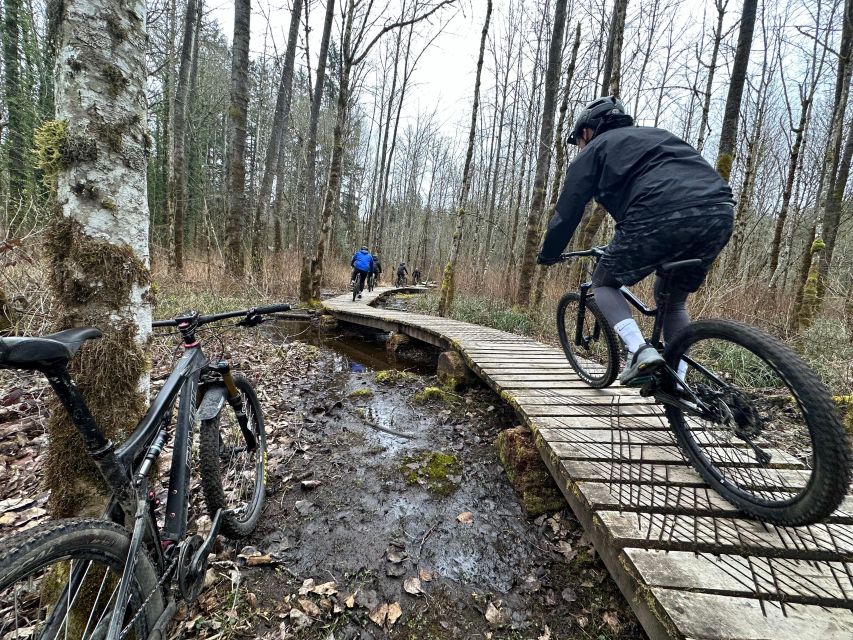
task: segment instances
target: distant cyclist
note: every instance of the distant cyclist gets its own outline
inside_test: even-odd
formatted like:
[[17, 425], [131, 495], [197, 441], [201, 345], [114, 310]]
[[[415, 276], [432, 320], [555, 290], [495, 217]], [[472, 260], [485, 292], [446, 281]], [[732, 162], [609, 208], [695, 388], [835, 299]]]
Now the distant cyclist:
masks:
[[[656, 349], [645, 341], [626, 301], [618, 289], [638, 282], [667, 262], [700, 258], [701, 265], [676, 271], [670, 283], [668, 311], [663, 321], [665, 339], [669, 341], [690, 321], [685, 307], [688, 294], [697, 290], [704, 280], [714, 260], [729, 241], [733, 224], [733, 198], [729, 186], [693, 147], [668, 131], [650, 127], [636, 127], [619, 100], [611, 96], [593, 100], [579, 116], [569, 141], [582, 150], [568, 168], [564, 185], [538, 257], [539, 264], [549, 265], [556, 262], [580, 223], [586, 204], [594, 196], [616, 221], [616, 232], [591, 278], [596, 304], [624, 343], [629, 353], [627, 368], [619, 376], [623, 385], [660, 367], [664, 360]], [[660, 304], [661, 282], [659, 277], [655, 284], [655, 298]], [[679, 365], [679, 376], [684, 377], [688, 365], [683, 360]]]
[[382, 267], [380, 257], [377, 255], [373, 255], [374, 265], [373, 271], [374, 277], [374, 284], [378, 284], [382, 271]]
[[407, 270], [405, 262], [401, 262], [397, 269], [397, 286], [400, 286], [405, 283], [405, 278], [408, 274], [408, 270]]
[[361, 298], [366, 279], [371, 272], [375, 267], [374, 259], [369, 252], [366, 246], [362, 246], [360, 250], [354, 254], [350, 264], [353, 268], [351, 278], [354, 282], [358, 278], [358, 298]]
[[416, 266], [412, 273], [412, 276], [413, 284], [418, 284], [420, 281], [421, 277], [421, 273], [419, 269]]

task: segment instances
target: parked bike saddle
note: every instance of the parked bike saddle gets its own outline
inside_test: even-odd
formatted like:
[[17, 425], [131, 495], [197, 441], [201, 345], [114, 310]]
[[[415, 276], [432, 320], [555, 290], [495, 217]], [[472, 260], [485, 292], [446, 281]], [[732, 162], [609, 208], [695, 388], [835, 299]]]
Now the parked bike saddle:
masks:
[[96, 328], [72, 328], [48, 335], [36, 337], [12, 337], [0, 339], [0, 366], [6, 366], [18, 368], [36, 368], [68, 361], [79, 349], [86, 340], [98, 338], [103, 334]]

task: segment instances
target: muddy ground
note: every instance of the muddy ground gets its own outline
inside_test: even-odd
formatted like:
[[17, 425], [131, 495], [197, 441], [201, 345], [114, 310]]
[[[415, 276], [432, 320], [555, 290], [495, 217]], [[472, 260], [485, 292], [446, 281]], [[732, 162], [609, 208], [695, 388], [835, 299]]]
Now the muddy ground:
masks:
[[[266, 414], [268, 439], [268, 499], [259, 527], [248, 541], [221, 544], [207, 577], [207, 589], [192, 607], [181, 606], [172, 637], [225, 638], [363, 639], [502, 638], [644, 638], [638, 623], [568, 510], [533, 518], [524, 513], [492, 446], [497, 433], [517, 423], [495, 394], [481, 386], [419, 403], [418, 391], [437, 384], [433, 377], [436, 352], [418, 351], [389, 362], [382, 337], [353, 333], [343, 327], [326, 329], [321, 339], [315, 324], [286, 323], [227, 336], [224, 343], [236, 367], [256, 381]], [[33, 490], [37, 475], [20, 470], [40, 460], [46, 443], [43, 433], [44, 410], [37, 381], [16, 382], [6, 374], [0, 381], [0, 398], [11, 407], [0, 418], [0, 500], [11, 502], [35, 494], [35, 518], [7, 518], [0, 535], [43, 518], [44, 494]], [[21, 421], [34, 435], [28, 440], [13, 436], [12, 424]], [[168, 348], [162, 347], [154, 372], [168, 367]], [[202, 529], [206, 520], [198, 506], [193, 514]]]

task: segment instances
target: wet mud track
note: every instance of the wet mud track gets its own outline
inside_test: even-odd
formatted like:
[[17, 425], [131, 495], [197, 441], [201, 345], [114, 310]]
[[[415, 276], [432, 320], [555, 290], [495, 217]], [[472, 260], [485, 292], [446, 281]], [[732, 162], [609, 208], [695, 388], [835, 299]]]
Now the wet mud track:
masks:
[[416, 393], [437, 382], [427, 374], [433, 353], [419, 353], [420, 359], [388, 362], [382, 342], [365, 342], [363, 337], [342, 336], [313, 348], [309, 364], [268, 401], [268, 500], [258, 530], [240, 551], [240, 572], [256, 614], [255, 636], [288, 638], [528, 638], [642, 637], [642, 632], [568, 510], [534, 519], [524, 513], [499, 461], [492, 442], [501, 430], [514, 426], [513, 416], [492, 392], [481, 386], [420, 404]]

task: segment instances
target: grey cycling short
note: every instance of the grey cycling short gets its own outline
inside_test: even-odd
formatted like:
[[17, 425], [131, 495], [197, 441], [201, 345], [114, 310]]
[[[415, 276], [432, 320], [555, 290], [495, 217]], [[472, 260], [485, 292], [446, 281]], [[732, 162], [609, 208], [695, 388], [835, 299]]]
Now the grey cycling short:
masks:
[[618, 226], [615, 234], [599, 264], [611, 276], [623, 285], [630, 286], [654, 272], [664, 263], [681, 260], [702, 259], [702, 264], [696, 267], [681, 269], [674, 273], [671, 286], [682, 291], [693, 292], [700, 287], [717, 256], [729, 241], [733, 226], [733, 207], [727, 204], [687, 208], [654, 218], [647, 218], [636, 222], [628, 220]]

